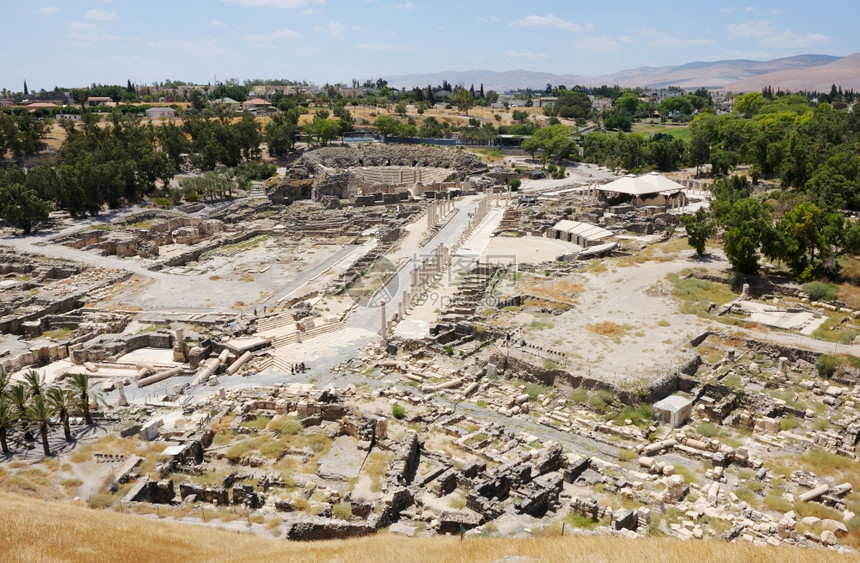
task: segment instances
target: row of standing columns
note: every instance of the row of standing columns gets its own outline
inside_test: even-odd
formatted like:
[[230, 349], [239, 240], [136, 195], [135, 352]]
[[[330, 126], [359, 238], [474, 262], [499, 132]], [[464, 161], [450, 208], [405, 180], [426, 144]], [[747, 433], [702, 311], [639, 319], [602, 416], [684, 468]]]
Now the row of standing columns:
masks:
[[454, 202], [451, 200], [449, 195], [447, 199], [433, 201], [428, 208], [427, 213], [427, 224], [428, 228], [432, 228], [440, 221], [449, 214], [454, 207]]
[[[436, 246], [430, 255], [420, 259], [416, 253], [412, 258], [413, 268], [410, 272], [410, 278], [409, 289], [402, 292], [398, 310], [399, 317], [402, 319], [411, 308], [414, 296], [418, 295], [449, 266], [452, 258], [460, 249], [476, 228], [486, 216], [490, 209], [491, 202], [496, 201], [497, 206], [501, 198], [501, 194], [486, 193], [487, 195], [479, 201], [474, 213], [469, 219], [466, 228], [454, 245], [448, 247], [441, 243]], [[451, 204], [451, 200], [442, 200]], [[507, 196], [510, 198], [510, 191]]]

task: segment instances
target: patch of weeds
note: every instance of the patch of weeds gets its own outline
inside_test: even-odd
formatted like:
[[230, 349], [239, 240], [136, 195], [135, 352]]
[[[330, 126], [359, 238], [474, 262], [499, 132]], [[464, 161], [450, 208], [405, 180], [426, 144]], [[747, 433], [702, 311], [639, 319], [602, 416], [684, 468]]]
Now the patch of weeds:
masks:
[[696, 431], [702, 436], [708, 438], [712, 438], [716, 437], [719, 433], [719, 428], [715, 424], [708, 422], [700, 422], [696, 427]]

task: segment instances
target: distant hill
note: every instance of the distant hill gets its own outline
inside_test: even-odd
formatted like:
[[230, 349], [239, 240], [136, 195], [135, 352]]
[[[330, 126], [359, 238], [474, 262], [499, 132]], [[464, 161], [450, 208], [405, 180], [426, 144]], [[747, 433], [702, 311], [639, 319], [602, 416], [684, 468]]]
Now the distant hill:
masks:
[[384, 77], [392, 87], [401, 88], [425, 87], [429, 84], [436, 86], [447, 80], [450, 84], [474, 85], [476, 89], [483, 83], [485, 90], [505, 91], [522, 88], [544, 89], [547, 84], [572, 86], [577, 84], [589, 86], [611, 85], [615, 84], [633, 87], [664, 87], [672, 85], [687, 88], [709, 87], [741, 91], [759, 90], [766, 85], [792, 90], [805, 89], [829, 90], [834, 83], [846, 88], [860, 89], [860, 53], [844, 57], [811, 54], [776, 59], [768, 61], [740, 60], [727, 60], [708, 62], [694, 62], [676, 66], [635, 68], [595, 77], [516, 70], [501, 72], [484, 70], [456, 71]]
[[827, 64], [799, 69], [781, 70], [746, 78], [726, 85], [727, 89], [734, 91], [759, 91], [765, 86], [772, 86], [775, 90], [779, 88], [792, 91], [805, 90], [811, 90], [829, 92], [833, 83], [845, 89], [853, 89], [860, 92], [860, 52], [836, 60]]

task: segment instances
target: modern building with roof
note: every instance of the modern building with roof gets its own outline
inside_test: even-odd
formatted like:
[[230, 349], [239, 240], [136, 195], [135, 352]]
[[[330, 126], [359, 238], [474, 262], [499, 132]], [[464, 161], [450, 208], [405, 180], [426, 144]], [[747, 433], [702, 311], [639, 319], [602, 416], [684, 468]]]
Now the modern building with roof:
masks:
[[112, 104], [113, 102], [112, 98], [104, 96], [91, 96], [87, 98], [87, 105], [92, 107], [93, 106], [98, 106], [103, 105], [107, 106]]
[[175, 109], [168, 107], [151, 107], [145, 110], [145, 116], [148, 118], [173, 118], [177, 117], [177, 112]]
[[51, 110], [59, 107], [58, 105], [53, 103], [47, 102], [35, 102], [27, 105], [26, 108], [30, 113], [34, 112], [39, 109], [46, 109]]
[[221, 104], [232, 107], [239, 106], [240, 102], [228, 97], [218, 99], [214, 99], [209, 102], [213, 105], [217, 104]]
[[249, 109], [268, 109], [272, 104], [264, 99], [258, 98], [253, 98], [246, 101], [242, 104], [244, 108]]
[[599, 226], [593, 224], [570, 220], [561, 220], [548, 230], [546, 234], [548, 238], [556, 239], [574, 243], [584, 248], [602, 244], [608, 239], [615, 235], [613, 232]]
[[687, 204], [684, 186], [656, 172], [637, 176], [630, 174], [604, 185], [596, 186], [596, 190], [600, 192], [601, 198], [614, 203], [631, 202], [635, 207], [660, 206], [669, 209], [681, 208]]

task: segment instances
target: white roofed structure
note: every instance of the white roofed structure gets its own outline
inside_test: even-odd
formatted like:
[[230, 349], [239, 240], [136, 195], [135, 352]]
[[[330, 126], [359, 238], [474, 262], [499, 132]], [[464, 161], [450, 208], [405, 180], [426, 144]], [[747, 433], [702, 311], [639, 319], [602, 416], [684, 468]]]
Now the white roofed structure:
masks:
[[559, 239], [574, 243], [584, 248], [597, 244], [613, 236], [613, 232], [599, 226], [588, 223], [570, 220], [561, 220], [548, 231], [549, 238]]
[[656, 172], [651, 172], [647, 174], [638, 176], [630, 174], [602, 186], [597, 186], [598, 190], [604, 192], [610, 192], [635, 196], [640, 196], [664, 193], [675, 193], [681, 191], [684, 187], [680, 184]]
[[600, 192], [603, 199], [612, 200], [631, 201], [636, 208], [649, 206], [661, 207], [667, 210], [682, 209], [687, 202], [684, 186], [656, 172], [651, 172], [640, 176], [628, 175], [606, 184], [594, 187]]

